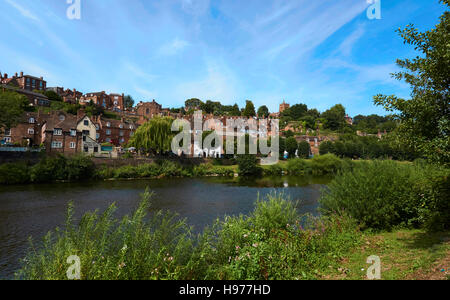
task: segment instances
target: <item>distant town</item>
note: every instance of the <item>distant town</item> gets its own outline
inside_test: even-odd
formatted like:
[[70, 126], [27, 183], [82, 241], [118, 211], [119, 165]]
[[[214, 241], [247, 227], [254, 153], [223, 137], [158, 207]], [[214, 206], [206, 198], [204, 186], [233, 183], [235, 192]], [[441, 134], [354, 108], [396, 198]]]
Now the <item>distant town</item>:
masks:
[[[96, 156], [111, 156], [111, 152], [124, 148], [133, 136], [139, 126], [156, 117], [191, 118], [195, 110], [203, 110], [205, 120], [212, 119], [220, 119], [224, 125], [227, 117], [242, 117], [268, 119], [281, 119], [280, 134], [287, 137], [295, 136], [298, 142], [307, 141], [311, 146], [311, 154], [318, 154], [320, 143], [334, 139], [328, 134], [321, 134], [325, 120], [320, 119], [320, 113], [314, 109], [308, 110], [305, 104], [298, 104], [293, 107], [284, 101], [280, 104], [278, 112], [271, 113], [265, 105], [256, 110], [250, 100], [245, 108], [239, 109], [238, 105], [230, 106], [224, 106], [217, 102], [208, 101], [204, 103], [198, 99], [189, 99], [181, 109], [165, 108], [154, 100], [147, 102], [140, 101], [136, 104], [132, 97], [123, 93], [90, 92], [85, 94], [75, 89], [67, 89], [63, 87], [48, 87], [45, 78], [27, 75], [22, 72], [10, 76], [5, 73], [0, 73], [0, 87], [2, 91], [13, 91], [26, 97], [30, 104], [30, 109], [24, 115], [18, 125], [12, 128], [6, 128], [0, 138], [1, 146], [36, 148], [44, 149], [48, 153], [60, 153], [66, 155], [76, 154], [80, 152]], [[350, 127], [355, 121], [345, 113], [344, 123]], [[304, 110], [303, 118], [293, 116], [297, 110]], [[384, 133], [378, 128], [378, 134], [371, 132], [381, 138]], [[366, 132], [358, 131], [358, 135], [366, 135]], [[292, 117], [287, 112], [292, 109]]]

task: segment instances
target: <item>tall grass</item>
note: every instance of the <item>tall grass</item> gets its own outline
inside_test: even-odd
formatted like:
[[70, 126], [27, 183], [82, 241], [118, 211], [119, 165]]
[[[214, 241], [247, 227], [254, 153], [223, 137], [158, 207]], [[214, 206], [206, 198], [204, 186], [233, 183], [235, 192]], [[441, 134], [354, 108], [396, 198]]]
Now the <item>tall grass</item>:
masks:
[[312, 279], [320, 277], [320, 270], [337, 265], [343, 253], [360, 243], [360, 234], [354, 221], [344, 216], [335, 215], [318, 219], [306, 218], [298, 214], [294, 204], [279, 195], [271, 195], [264, 201], [257, 201], [255, 211], [248, 216], [226, 217], [223, 221], [218, 220], [200, 235], [193, 235], [186, 222], [169, 213], [155, 212], [148, 216], [151, 194], [146, 191], [141, 204], [133, 214], [120, 220], [114, 218], [115, 206], [111, 207], [101, 215], [97, 212], [86, 214], [77, 226], [73, 219], [73, 208], [69, 207], [66, 227], [48, 234], [38, 247], [33, 246], [16, 275], [18, 279], [67, 279], [66, 272], [69, 266], [66, 261], [69, 256], [78, 255], [81, 261], [81, 279], [198, 279]]

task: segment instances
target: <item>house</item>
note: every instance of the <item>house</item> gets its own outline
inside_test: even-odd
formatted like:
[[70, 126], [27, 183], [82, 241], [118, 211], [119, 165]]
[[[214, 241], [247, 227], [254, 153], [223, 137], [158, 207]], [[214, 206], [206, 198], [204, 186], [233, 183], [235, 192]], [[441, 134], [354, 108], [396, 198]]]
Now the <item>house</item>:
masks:
[[110, 94], [109, 97], [111, 101], [111, 106], [107, 108], [117, 112], [120, 112], [125, 110], [124, 99], [125, 98], [124, 94], [118, 95], [120, 94]]
[[87, 105], [92, 102], [95, 105], [102, 107], [106, 109], [111, 106], [111, 101], [109, 97], [104, 90], [103, 92], [89, 93], [81, 97], [79, 101], [79, 104], [83, 105]]
[[17, 72], [13, 77], [9, 78], [7, 74], [4, 74], [2, 80], [1, 78], [1, 83], [8, 85], [11, 84], [23, 90], [30, 91], [30, 92], [34, 91], [38, 91], [45, 92], [46, 90], [46, 81], [42, 78], [44, 77], [37, 77], [29, 75], [25, 75], [22, 71], [19, 76]]
[[3, 130], [4, 132], [0, 137], [1, 144], [6, 145], [10, 144], [24, 146], [28, 147], [39, 146], [41, 142], [40, 132], [39, 113], [29, 112], [24, 114], [21, 120], [17, 126], [13, 128]]
[[128, 143], [131, 138], [134, 134], [137, 127], [135, 123], [128, 121], [123, 118], [120, 120], [106, 119], [100, 116], [93, 120], [97, 130], [97, 140], [100, 144], [105, 143], [110, 143], [116, 146], [122, 146]]
[[143, 102], [141, 101], [137, 106], [137, 115], [146, 119], [151, 119], [157, 116], [161, 116], [162, 114], [162, 106], [159, 104], [154, 100], [151, 102]]
[[[44, 92], [46, 90], [36, 89], [31, 89], [26, 85], [27, 79], [25, 78], [33, 78], [27, 75], [27, 77], [23, 76], [19, 78], [17, 74], [9, 79], [7, 74], [0, 75], [0, 88], [4, 91], [8, 90], [10, 91], [14, 91], [27, 97], [30, 103], [34, 106], [46, 106], [46, 107], [50, 106], [51, 102], [48, 97], [37, 91]], [[39, 81], [44, 82], [43, 85], [44, 87], [46, 85], [45, 81]], [[39, 87], [42, 83], [38, 83]], [[34, 86], [37, 85], [35, 81]], [[25, 82], [25, 85], [22, 83]]]
[[81, 152], [82, 140], [82, 133], [77, 130], [78, 121], [77, 116], [66, 113], [62, 111], [53, 111], [48, 114], [41, 115], [42, 124], [41, 129], [41, 140], [46, 149], [46, 152], [50, 154], [57, 153], [68, 155], [73, 155]]
[[279, 111], [280, 115], [286, 110], [290, 108], [290, 104], [285, 103], [284, 99], [283, 102], [280, 106], [280, 110]]
[[77, 132], [81, 132], [82, 137], [81, 146], [82, 152], [86, 154], [95, 155], [101, 152], [101, 145], [97, 141], [97, 133], [96, 124], [86, 115], [82, 111], [78, 111], [78, 120], [76, 128]]

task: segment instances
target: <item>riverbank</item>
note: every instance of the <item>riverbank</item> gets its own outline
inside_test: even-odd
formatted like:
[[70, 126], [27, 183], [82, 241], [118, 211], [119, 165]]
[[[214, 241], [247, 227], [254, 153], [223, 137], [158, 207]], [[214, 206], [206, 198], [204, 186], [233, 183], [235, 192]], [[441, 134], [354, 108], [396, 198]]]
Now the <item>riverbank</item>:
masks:
[[86, 156], [66, 157], [60, 156], [43, 158], [39, 163], [32, 165], [25, 163], [10, 163], [0, 165], [0, 184], [10, 185], [15, 184], [62, 182], [72, 182], [94, 180], [139, 179], [146, 179], [180, 177], [237, 177], [243, 175], [257, 176], [306, 175], [313, 175], [318, 176], [335, 174], [341, 170], [349, 169], [362, 161], [354, 161], [347, 159], [341, 159], [332, 154], [318, 156], [308, 160], [302, 159], [293, 159], [286, 161], [280, 161], [277, 165], [265, 166], [259, 166], [256, 161], [245, 162], [242, 166], [237, 164], [225, 165], [223, 160], [204, 161], [200, 160], [176, 160], [172, 159], [138, 160], [132, 161], [126, 160], [108, 161], [94, 160]]

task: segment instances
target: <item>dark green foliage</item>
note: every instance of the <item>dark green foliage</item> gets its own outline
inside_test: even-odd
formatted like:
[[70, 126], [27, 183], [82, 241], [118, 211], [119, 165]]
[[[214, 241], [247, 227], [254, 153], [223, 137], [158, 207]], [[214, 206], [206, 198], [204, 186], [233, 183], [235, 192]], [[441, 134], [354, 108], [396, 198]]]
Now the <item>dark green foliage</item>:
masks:
[[257, 116], [260, 118], [268, 118], [270, 114], [269, 110], [267, 106], [264, 105], [262, 106], [258, 109]]
[[343, 166], [343, 161], [334, 155], [330, 154], [326, 154], [326, 155], [315, 156], [311, 161], [311, 168], [313, 173], [318, 175], [323, 174], [336, 174]]
[[88, 180], [92, 178], [94, 174], [95, 166], [89, 157], [82, 156], [78, 156], [67, 158], [61, 155], [54, 157], [47, 157], [31, 168], [30, 173], [30, 180], [34, 183], [44, 183], [58, 181], [71, 181]]
[[11, 91], [4, 92], [0, 90], [0, 134], [2, 134], [5, 129], [9, 129], [15, 127], [18, 123], [29, 106], [30, 103], [26, 97], [15, 92], [9, 92]]
[[24, 163], [8, 163], [0, 165], [0, 184], [4, 185], [23, 184], [28, 183], [30, 180], [29, 171], [29, 167]]
[[406, 227], [417, 227], [425, 225], [429, 228], [442, 227], [439, 229], [449, 228], [449, 215], [448, 170], [441, 170], [434, 167], [415, 166], [388, 161], [372, 161], [358, 164], [354, 166], [352, 171], [345, 171], [337, 175], [324, 193], [320, 201], [323, 212], [327, 214], [343, 210], [358, 221], [365, 229], [388, 230], [399, 226]]
[[240, 155], [237, 157], [237, 161], [239, 168], [239, 175], [242, 176], [256, 176], [261, 175], [262, 171], [261, 167], [259, 166], [257, 157], [254, 155]]
[[248, 117], [252, 117], [256, 116], [255, 108], [253, 102], [249, 100], [246, 101], [246, 106], [243, 112], [243, 116]]
[[63, 101], [62, 97], [55, 92], [51, 90], [44, 92], [45, 97], [46, 95], [50, 101], [62, 102]]
[[306, 142], [307, 141], [303, 141], [298, 144], [298, 154], [299, 158], [304, 158], [306, 159], [310, 157], [311, 151], [311, 147], [310, 143]]
[[345, 119], [346, 113], [345, 108], [340, 104], [338, 104], [323, 113], [322, 113], [321, 117], [325, 120], [325, 124], [324, 125], [326, 129], [334, 130], [336, 131], [343, 128], [344, 127], [346, 123]]
[[295, 154], [298, 148], [298, 144], [295, 138], [294, 137], [290, 137], [286, 139], [285, 149], [289, 154], [290, 157], [295, 157]]

